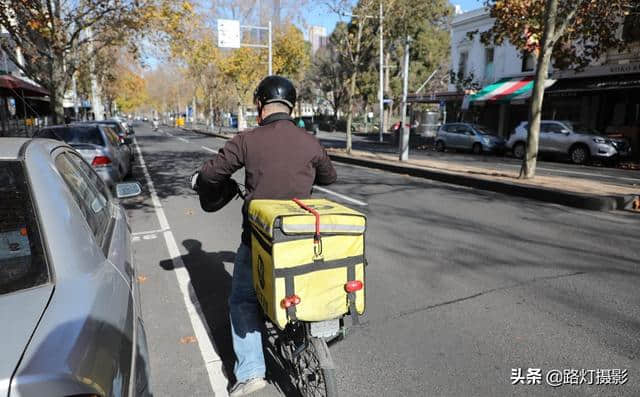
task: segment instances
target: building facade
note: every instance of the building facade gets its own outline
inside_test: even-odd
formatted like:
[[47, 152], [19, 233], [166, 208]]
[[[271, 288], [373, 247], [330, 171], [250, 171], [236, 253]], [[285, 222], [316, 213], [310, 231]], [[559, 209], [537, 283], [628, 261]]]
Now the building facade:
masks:
[[311, 42], [312, 54], [314, 54], [322, 47], [326, 46], [327, 40], [327, 35], [326, 28], [321, 26], [311, 26], [308, 32], [309, 40], [310, 44]]
[[[452, 22], [451, 37], [451, 67], [453, 78], [448, 90], [465, 95], [461, 103], [447, 103], [449, 119], [464, 120], [482, 123], [498, 131], [500, 135], [508, 136], [520, 122], [528, 119], [528, 106], [536, 65], [536, 57], [522, 53], [507, 41], [499, 46], [487, 46], [480, 42], [479, 34], [472, 35], [468, 33], [486, 31], [492, 27], [494, 22], [487, 9], [483, 8], [456, 16]], [[604, 134], [625, 136], [631, 141], [636, 157], [640, 151], [640, 15], [632, 13], [623, 21], [620, 33], [630, 47], [623, 53], [611, 48], [604, 56], [581, 71], [555, 69], [551, 65], [546, 83], [543, 118], [579, 122]]]

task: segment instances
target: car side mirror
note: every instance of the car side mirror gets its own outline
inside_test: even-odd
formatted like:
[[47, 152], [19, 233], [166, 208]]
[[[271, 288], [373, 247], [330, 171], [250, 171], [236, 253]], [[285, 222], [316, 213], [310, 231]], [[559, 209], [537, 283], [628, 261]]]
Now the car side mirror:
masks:
[[125, 183], [120, 183], [115, 186], [116, 191], [116, 195], [118, 199], [123, 199], [128, 198], [135, 197], [141, 194], [142, 190], [141, 185], [137, 182], [127, 182]]

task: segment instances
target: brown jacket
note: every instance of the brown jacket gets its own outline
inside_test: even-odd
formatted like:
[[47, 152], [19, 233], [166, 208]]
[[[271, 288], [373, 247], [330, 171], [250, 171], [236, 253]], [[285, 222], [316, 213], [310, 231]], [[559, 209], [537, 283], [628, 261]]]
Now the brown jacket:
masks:
[[247, 194], [243, 208], [243, 242], [249, 243], [250, 235], [246, 212], [246, 208], [252, 199], [279, 199], [306, 198], [310, 197], [313, 184], [326, 185], [334, 183], [337, 178], [336, 172], [325, 150], [315, 137], [295, 126], [289, 116], [283, 113], [277, 113], [266, 118], [259, 128], [240, 133], [228, 142], [215, 158], [206, 162], [202, 167], [200, 177], [201, 183], [216, 183], [230, 177], [234, 172], [243, 167], [245, 168], [245, 188]]

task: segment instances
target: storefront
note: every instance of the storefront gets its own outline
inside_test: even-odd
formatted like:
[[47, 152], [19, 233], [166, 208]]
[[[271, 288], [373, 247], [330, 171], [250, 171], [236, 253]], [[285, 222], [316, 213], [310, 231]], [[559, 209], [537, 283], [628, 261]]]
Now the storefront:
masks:
[[45, 125], [51, 121], [49, 106], [48, 92], [42, 88], [27, 81], [11, 75], [0, 75], [0, 136], [31, 136], [34, 131], [41, 126]]
[[640, 152], [640, 64], [610, 66], [608, 70], [621, 71], [637, 71], [637, 73], [607, 75], [560, 79], [557, 84], [546, 91], [543, 118], [578, 121], [607, 135], [626, 137], [631, 142], [633, 153], [637, 159]]

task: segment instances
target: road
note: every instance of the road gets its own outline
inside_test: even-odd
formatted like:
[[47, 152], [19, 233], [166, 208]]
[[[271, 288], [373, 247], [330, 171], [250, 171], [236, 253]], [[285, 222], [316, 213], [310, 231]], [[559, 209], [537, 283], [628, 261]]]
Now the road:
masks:
[[[552, 159], [543, 158], [539, 161], [536, 171], [537, 175], [546, 176], [552, 176], [573, 177], [591, 180], [598, 182], [628, 187], [633, 186], [640, 187], [640, 171], [636, 170], [619, 169], [601, 166], [575, 165], [565, 161], [547, 161]], [[426, 159], [450, 162], [458, 165], [482, 167], [501, 172], [519, 172], [521, 165], [521, 161], [511, 157], [492, 155], [475, 155], [468, 153], [455, 153], [449, 151], [442, 153], [429, 149], [420, 150], [416, 149], [411, 149], [409, 157], [415, 159]], [[386, 140], [383, 144], [378, 143], [377, 136], [361, 136], [353, 135], [353, 147], [356, 149], [393, 154], [397, 153], [397, 147], [389, 142], [391, 136], [385, 136]], [[339, 132], [330, 133], [321, 131], [317, 136], [326, 147], [335, 147], [344, 148], [347, 134]]]
[[[328, 193], [324, 195], [365, 212], [368, 217], [367, 248], [367, 311], [362, 328], [355, 329], [347, 339], [331, 349], [339, 370], [338, 386], [344, 395], [365, 396], [566, 396], [591, 395], [640, 396], [640, 218], [632, 214], [589, 212], [352, 166], [336, 165], [340, 180], [330, 190], [367, 205], [358, 205]], [[132, 226], [145, 324], [149, 346], [152, 386], [156, 396], [200, 396], [223, 395], [232, 377], [233, 362], [227, 304], [234, 254], [240, 238], [240, 200], [234, 201], [216, 214], [203, 214], [196, 198], [186, 186], [186, 177], [223, 144], [223, 140], [167, 128], [155, 133], [143, 125], [137, 128], [136, 141], [140, 150], [133, 176], [145, 185], [145, 196], [125, 202]], [[628, 381], [623, 386], [588, 385], [553, 387], [544, 385], [511, 385], [512, 369], [541, 368], [543, 373], [555, 369], [627, 369]], [[284, 377], [270, 361], [270, 374], [276, 381], [256, 396], [293, 395]]]

